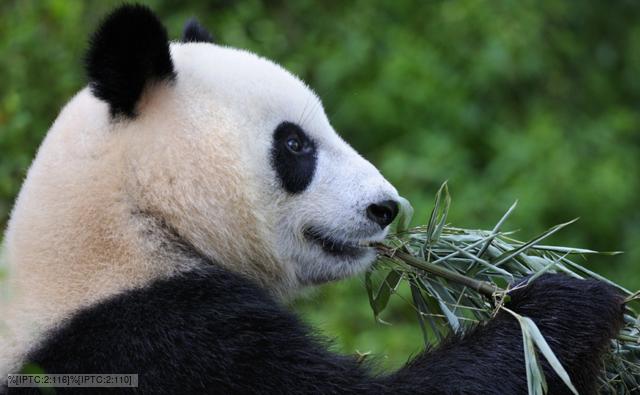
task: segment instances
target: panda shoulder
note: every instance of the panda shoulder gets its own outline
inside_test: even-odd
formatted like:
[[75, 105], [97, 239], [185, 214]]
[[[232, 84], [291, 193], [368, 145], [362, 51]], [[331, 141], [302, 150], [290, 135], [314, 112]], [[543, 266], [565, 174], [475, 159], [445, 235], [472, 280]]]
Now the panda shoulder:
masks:
[[[250, 346], [237, 341], [247, 333], [274, 337], [281, 333], [300, 333], [301, 338], [306, 336], [306, 330], [295, 315], [290, 312], [266, 291], [243, 277], [220, 267], [213, 265], [155, 281], [147, 286], [122, 293], [80, 311], [46, 336], [46, 340], [29, 354], [27, 360], [40, 366], [47, 372], [85, 372], [93, 370], [106, 371], [123, 371], [130, 363], [131, 368], [187, 358], [195, 363], [210, 364], [222, 353], [234, 351]], [[68, 359], [69, 355], [82, 355], [88, 358], [80, 360]], [[127, 361], [123, 361], [122, 355], [129, 356]], [[252, 337], [258, 342], [261, 337]]]

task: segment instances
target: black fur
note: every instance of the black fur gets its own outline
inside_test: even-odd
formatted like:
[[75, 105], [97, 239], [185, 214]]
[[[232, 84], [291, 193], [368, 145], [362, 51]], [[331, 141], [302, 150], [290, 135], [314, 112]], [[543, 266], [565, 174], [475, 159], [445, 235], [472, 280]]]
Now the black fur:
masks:
[[181, 41], [185, 43], [192, 42], [196, 42], [213, 43], [214, 39], [210, 32], [209, 32], [194, 18], [190, 18], [186, 23], [184, 27]]
[[176, 76], [170, 54], [167, 34], [164, 27], [151, 10], [141, 5], [126, 5], [117, 9], [105, 19], [92, 37], [86, 59], [86, 69], [91, 89], [94, 95], [108, 103], [112, 116], [123, 115], [130, 118], [136, 116], [136, 106], [146, 86], [153, 81], [171, 80]]
[[[315, 143], [310, 139], [298, 125], [290, 122], [283, 122], [275, 129], [273, 137], [273, 144], [271, 152], [271, 162], [284, 189], [291, 194], [296, 194], [305, 190], [311, 182], [315, 173], [317, 162], [317, 156]], [[301, 142], [303, 149], [299, 152], [292, 152], [287, 146], [287, 139], [294, 138]]]
[[[490, 322], [446, 343], [433, 351], [423, 353], [394, 374], [377, 376], [352, 358], [333, 354], [298, 319], [251, 282], [210, 264], [207, 268], [157, 282], [143, 289], [133, 290], [78, 313], [60, 329], [52, 333], [46, 342], [30, 354], [29, 359], [49, 373], [139, 373], [139, 393], [275, 393], [470, 394], [527, 394], [521, 331], [516, 320], [507, 313], [501, 312]], [[593, 280], [583, 281], [560, 275], [543, 275], [527, 288], [513, 291], [508, 307], [535, 320], [582, 395], [595, 393], [600, 358], [610, 339], [618, 330], [622, 317], [621, 298], [611, 287]], [[544, 368], [551, 394], [569, 394], [568, 390], [545, 363]], [[37, 389], [12, 389], [11, 393], [37, 393]], [[66, 388], [56, 388], [59, 394], [68, 393]], [[128, 389], [113, 389], [125, 393]]]

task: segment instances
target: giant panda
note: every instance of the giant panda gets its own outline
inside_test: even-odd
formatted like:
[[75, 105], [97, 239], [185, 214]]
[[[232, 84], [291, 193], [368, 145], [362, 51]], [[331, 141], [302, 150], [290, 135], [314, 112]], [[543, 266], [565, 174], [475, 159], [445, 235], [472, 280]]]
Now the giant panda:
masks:
[[[89, 84], [65, 106], [41, 145], [13, 209], [4, 241], [8, 272], [0, 337], [0, 374], [16, 373], [33, 364], [48, 373], [119, 373], [140, 375], [137, 389], [113, 388], [142, 393], [350, 393], [525, 394], [527, 390], [521, 331], [515, 319], [502, 311], [487, 323], [450, 338], [436, 349], [422, 352], [395, 373], [376, 373], [369, 364], [329, 351], [326, 343], [284, 306], [300, 289], [357, 274], [373, 262], [376, 252], [368, 245], [383, 239], [398, 210], [398, 193], [383, 176], [335, 133], [318, 98], [304, 83], [274, 63], [249, 52], [212, 44], [209, 33], [195, 21], [187, 23], [182, 42], [169, 42], [165, 28], [146, 6], [122, 5], [105, 19], [91, 39], [85, 63]], [[507, 307], [535, 320], [582, 395], [596, 392], [600, 358], [622, 321], [622, 299], [612, 288], [600, 282], [580, 280], [559, 275], [543, 275], [527, 286], [515, 287]], [[571, 393], [547, 363], [543, 364], [551, 394]], [[6, 386], [4, 392], [36, 391]], [[59, 394], [71, 389], [57, 388]]]

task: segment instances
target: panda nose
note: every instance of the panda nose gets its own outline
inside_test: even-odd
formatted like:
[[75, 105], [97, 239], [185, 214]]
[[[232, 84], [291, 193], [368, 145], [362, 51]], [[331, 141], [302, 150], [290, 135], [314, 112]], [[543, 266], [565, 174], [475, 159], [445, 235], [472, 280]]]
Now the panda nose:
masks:
[[379, 224], [383, 229], [387, 226], [394, 220], [398, 213], [398, 203], [392, 200], [387, 200], [372, 204], [367, 207], [367, 217], [371, 220]]

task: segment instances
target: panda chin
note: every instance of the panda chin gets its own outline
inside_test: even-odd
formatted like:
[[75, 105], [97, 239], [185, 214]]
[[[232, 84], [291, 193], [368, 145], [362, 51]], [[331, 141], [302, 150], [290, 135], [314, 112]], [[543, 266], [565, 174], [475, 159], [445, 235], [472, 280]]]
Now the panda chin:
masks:
[[364, 257], [372, 248], [368, 245], [369, 243], [363, 241], [343, 240], [337, 238], [333, 236], [329, 236], [315, 228], [308, 228], [303, 233], [307, 240], [321, 248], [326, 254], [339, 258], [347, 258], [352, 260], [356, 260]]

